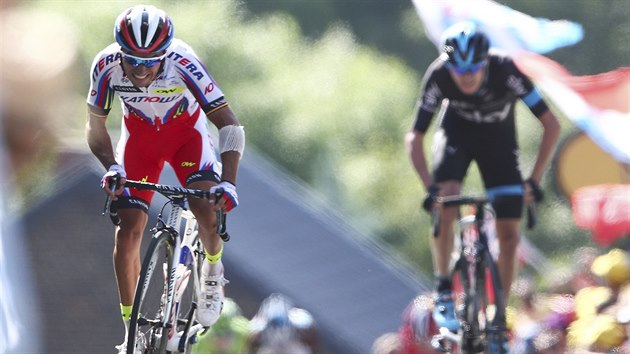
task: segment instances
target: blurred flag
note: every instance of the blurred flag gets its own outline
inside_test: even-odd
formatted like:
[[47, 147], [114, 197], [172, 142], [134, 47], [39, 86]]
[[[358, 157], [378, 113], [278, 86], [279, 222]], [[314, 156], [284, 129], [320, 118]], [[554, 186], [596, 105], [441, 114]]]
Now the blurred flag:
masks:
[[624, 184], [613, 184], [609, 185], [601, 185], [582, 187], [574, 192], [571, 199], [573, 214], [575, 221], [578, 226], [592, 231], [594, 240], [604, 246], [608, 246], [617, 239], [630, 234], [630, 185]]
[[582, 76], [574, 76], [558, 63], [546, 57], [532, 53], [522, 53], [514, 58], [519, 68], [534, 81], [537, 85], [555, 105], [599, 146], [621, 163], [630, 165], [630, 140], [627, 135], [630, 130], [630, 68], [625, 67], [601, 74]]
[[412, 0], [423, 23], [428, 37], [437, 46], [441, 46], [440, 39], [442, 32], [453, 24], [462, 21], [471, 21], [477, 24], [489, 37], [493, 47], [501, 48], [511, 53], [523, 50], [539, 53], [546, 53], [560, 47], [572, 45], [580, 41], [583, 37], [583, 29], [581, 25], [573, 22], [562, 20], [553, 21], [542, 18], [535, 18], [490, 0]]

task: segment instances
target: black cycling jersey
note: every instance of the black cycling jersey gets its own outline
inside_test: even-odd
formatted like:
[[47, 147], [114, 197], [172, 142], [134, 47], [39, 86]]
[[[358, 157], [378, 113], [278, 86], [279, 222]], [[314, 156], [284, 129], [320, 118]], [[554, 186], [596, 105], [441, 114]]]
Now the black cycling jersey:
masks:
[[513, 127], [514, 113], [514, 106], [517, 98], [521, 98], [524, 102], [537, 117], [549, 109], [531, 81], [518, 69], [510, 58], [502, 54], [490, 53], [488, 60], [484, 81], [478, 92], [472, 95], [463, 94], [457, 87], [451, 77], [444, 58], [440, 57], [433, 62], [425, 74], [423, 86], [423, 94], [418, 103], [417, 117], [414, 127], [417, 131], [426, 132], [431, 122], [433, 115], [444, 99], [448, 100], [441, 126], [451, 133], [460, 128], [465, 129], [473, 125], [464, 123], [485, 124], [499, 123], [499, 127], [492, 128], [498, 130], [503, 122], [505, 128]]
[[[415, 131], [426, 133], [436, 111], [441, 107], [440, 127], [434, 140], [433, 173], [435, 183], [450, 180], [462, 181], [472, 160], [476, 161], [486, 188], [509, 185], [523, 184], [518, 162], [518, 148], [514, 113], [516, 100], [520, 98], [529, 108], [535, 116], [539, 117], [549, 109], [533, 84], [515, 65], [509, 57], [496, 53], [490, 53], [486, 67], [484, 80], [480, 88], [475, 94], [467, 95], [461, 92], [451, 77], [444, 58], [440, 57], [433, 62], [426, 73], [423, 82], [423, 93], [418, 102], [417, 115], [414, 125]], [[497, 217], [519, 217], [523, 208], [516, 200], [507, 210], [497, 210]]]

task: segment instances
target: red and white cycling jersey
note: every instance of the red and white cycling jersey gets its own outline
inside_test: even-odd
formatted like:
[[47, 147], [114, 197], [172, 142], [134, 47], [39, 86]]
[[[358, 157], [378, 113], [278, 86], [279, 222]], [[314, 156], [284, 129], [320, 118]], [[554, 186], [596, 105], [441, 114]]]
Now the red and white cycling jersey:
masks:
[[223, 93], [189, 45], [175, 38], [170, 46], [158, 77], [151, 84], [148, 88], [138, 88], [134, 86], [124, 73], [120, 62], [122, 54], [118, 43], [112, 43], [97, 55], [92, 65], [91, 86], [87, 100], [90, 105], [109, 111], [113, 102], [114, 93], [118, 95], [121, 101], [124, 116], [135, 115], [154, 125], [158, 128], [185, 113], [191, 116], [200, 108], [207, 113], [226, 104]]
[[[165, 162], [172, 166], [181, 184], [185, 185], [188, 179], [193, 177], [207, 179], [199, 176], [219, 176], [221, 171], [210, 135], [208, 123], [201, 111], [209, 113], [227, 105], [222, 92], [190, 46], [176, 38], [167, 50], [166, 56], [154, 81], [147, 87], [139, 88], [133, 85], [124, 72], [121, 63], [122, 54], [117, 43], [109, 45], [95, 57], [92, 65], [91, 86], [87, 100], [88, 104], [109, 112], [112, 106], [114, 94], [118, 95], [121, 102], [124, 117], [121, 126], [121, 134], [116, 151], [116, 161], [125, 168], [128, 179], [157, 182]], [[150, 203], [153, 192], [125, 189], [123, 196], [142, 199], [145, 203]], [[209, 174], [199, 173], [206, 170]]]

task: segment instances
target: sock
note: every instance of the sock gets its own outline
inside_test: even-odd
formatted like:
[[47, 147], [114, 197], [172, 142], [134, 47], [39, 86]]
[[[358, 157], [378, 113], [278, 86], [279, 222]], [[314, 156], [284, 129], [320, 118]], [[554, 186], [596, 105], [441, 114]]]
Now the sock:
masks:
[[436, 289], [438, 293], [446, 291], [450, 291], [452, 286], [450, 277], [446, 276], [435, 275], [436, 285]]
[[206, 261], [203, 265], [202, 270], [205, 274], [213, 275], [217, 275], [223, 273], [223, 265], [221, 261], [223, 249], [223, 245], [216, 255], [211, 255], [206, 249]]
[[219, 263], [222, 257], [223, 247], [222, 245], [221, 248], [217, 254], [213, 255], [211, 255], [206, 249], [206, 260], [211, 264], [215, 264]]
[[121, 302], [120, 307], [121, 313], [123, 321], [129, 321], [131, 315], [132, 309], [132, 305], [123, 305]]
[[125, 331], [125, 337], [126, 339], [129, 331], [130, 320], [124, 320], [123, 323], [124, 321]]
[[132, 305], [126, 306], [121, 303], [120, 306], [121, 313], [123, 321], [125, 328], [125, 339], [127, 335], [129, 328], [130, 318], [132, 310]]

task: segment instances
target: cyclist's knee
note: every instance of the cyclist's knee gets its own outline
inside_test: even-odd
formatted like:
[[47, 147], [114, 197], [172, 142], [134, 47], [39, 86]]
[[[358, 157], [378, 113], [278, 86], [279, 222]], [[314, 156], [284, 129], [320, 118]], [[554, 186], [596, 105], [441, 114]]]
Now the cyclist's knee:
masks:
[[512, 250], [516, 249], [520, 241], [520, 229], [519, 227], [520, 223], [519, 219], [513, 218], [508, 219], [497, 219], [496, 225], [497, 237], [499, 241], [501, 249]]
[[143, 210], [137, 209], [120, 209], [118, 213], [120, 217], [121, 221], [119, 228], [116, 234], [117, 243], [124, 242], [139, 242], [143, 234], [147, 222], [148, 216]]
[[440, 189], [439, 194], [441, 196], [449, 196], [456, 195], [460, 194], [461, 190], [461, 182], [460, 182], [456, 180], [449, 180], [447, 181], [439, 182], [438, 185]]

